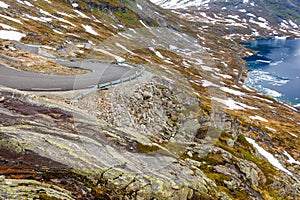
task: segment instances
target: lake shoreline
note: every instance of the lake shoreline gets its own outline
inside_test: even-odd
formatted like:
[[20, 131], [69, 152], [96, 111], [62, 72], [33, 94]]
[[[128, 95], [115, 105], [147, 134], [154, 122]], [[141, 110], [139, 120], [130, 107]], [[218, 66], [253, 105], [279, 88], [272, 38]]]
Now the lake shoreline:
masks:
[[[256, 52], [254, 55], [242, 57], [246, 62], [246, 68], [248, 69], [247, 76], [244, 83], [246, 85], [255, 88], [259, 92], [281, 101], [289, 103], [296, 107], [300, 107], [300, 95], [295, 86], [300, 84], [300, 65], [293, 60], [299, 59], [300, 53], [300, 38], [295, 38], [289, 37], [285, 38], [260, 38], [247, 42], [240, 43], [246, 48]], [[287, 70], [287, 66], [292, 69]], [[291, 73], [287, 72], [290, 70]]]

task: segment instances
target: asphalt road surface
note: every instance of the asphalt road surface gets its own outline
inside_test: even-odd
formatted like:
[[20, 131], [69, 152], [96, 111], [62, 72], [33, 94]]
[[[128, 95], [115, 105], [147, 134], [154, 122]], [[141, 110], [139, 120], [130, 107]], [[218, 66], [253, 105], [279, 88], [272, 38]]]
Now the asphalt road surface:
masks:
[[105, 83], [127, 77], [136, 74], [137, 69], [131, 67], [125, 64], [105, 63], [95, 63], [88, 61], [78, 61], [74, 62], [66, 61], [57, 61], [62, 65], [70, 67], [77, 67], [91, 71], [86, 74], [67, 76], [53, 75], [49, 75], [30, 72], [26, 72], [13, 69], [14, 68], [9, 68], [0, 64], [0, 85], [6, 86], [8, 87], [26, 91], [66, 91], [90, 88], [100, 84]]

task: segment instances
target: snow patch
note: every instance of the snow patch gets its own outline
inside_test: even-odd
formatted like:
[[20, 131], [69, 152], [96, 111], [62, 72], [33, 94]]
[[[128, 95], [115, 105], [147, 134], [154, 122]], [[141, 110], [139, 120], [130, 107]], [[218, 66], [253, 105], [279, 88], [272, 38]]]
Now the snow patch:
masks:
[[228, 15], [228, 17], [234, 19], [238, 20], [239, 18], [239, 16], [237, 15]]
[[190, 1], [182, 0], [150, 0], [151, 2], [156, 4], [164, 8], [170, 9], [174, 9], [183, 8], [192, 7], [207, 6], [207, 2], [208, 3], [211, 1], [209, 0], [194, 0]]
[[35, 21], [43, 22], [47, 23], [45, 22], [50, 22], [53, 20], [51, 18], [41, 17], [35, 17], [28, 14], [25, 14], [24, 17], [31, 19]]
[[258, 121], [268, 122], [268, 120], [262, 117], [256, 115], [254, 116], [253, 116], [248, 117], [254, 120], [260, 120]]
[[280, 162], [270, 153], [265, 150], [261, 147], [251, 138], [245, 137], [246, 140], [256, 148], [259, 153], [267, 159], [270, 163], [271, 164], [278, 169], [286, 173], [291, 176], [293, 175], [292, 173], [282, 166]]
[[266, 126], [265, 128], [273, 132], [278, 132], [274, 129]]
[[72, 18], [73, 16], [69, 14], [63, 12], [57, 11], [57, 13], [63, 16], [66, 16]]
[[255, 15], [251, 13], [247, 13], [247, 15], [251, 17], [256, 18], [256, 15]]
[[213, 71], [215, 70], [211, 67], [206, 66], [202, 65], [201, 64], [201, 68], [205, 71], [215, 72]]
[[27, 1], [24, 1], [25, 5], [29, 6], [30, 7], [34, 7], [34, 5]]
[[175, 83], [175, 81], [174, 80], [169, 78], [165, 76], [162, 76], [162, 78], [163, 78], [169, 82], [171, 83]]
[[77, 10], [74, 10], [74, 12], [75, 12], [80, 16], [83, 18], [90, 18], [88, 16], [81, 12]]
[[87, 32], [94, 35], [100, 35], [95, 31], [94, 31], [92, 27], [88, 25], [83, 25], [82, 23], [82, 26], [85, 30]]
[[245, 93], [241, 92], [237, 90], [232, 89], [227, 87], [221, 87], [220, 89], [225, 92], [235, 95], [240, 96], [245, 96]]
[[0, 23], [0, 27], [4, 28], [2, 29], [13, 30], [18, 30], [8, 25]]
[[249, 22], [252, 23], [256, 24], [262, 28], [269, 29], [270, 30], [271, 29], [267, 21], [263, 22], [259, 21], [260, 22], [256, 21], [255, 21], [251, 19], [250, 18]]
[[292, 27], [296, 29], [299, 28], [297, 24], [290, 19], [289, 22], [289, 23]]
[[215, 87], [220, 87], [220, 86], [209, 81], [205, 80], [202, 81], [202, 86], [205, 87], [212, 87], [210, 86]]
[[298, 112], [298, 110], [296, 108], [285, 103], [283, 105], [294, 111]]
[[116, 47], [117, 46], [121, 48], [127, 52], [128, 52], [132, 55], [136, 55], [136, 54], [128, 49], [124, 46], [119, 43], [116, 43]]
[[[60, 21], [68, 24], [74, 27], [76, 27], [76, 25], [67, 20], [66, 20], [63, 18], [56, 17], [54, 18]], [[66, 28], [68, 28], [67, 26]], [[62, 24], [62, 26], [63, 26], [63, 25]]]
[[23, 24], [20, 20], [4, 15], [0, 14], [0, 17], [4, 18], [17, 23], [22, 24]]
[[152, 47], [149, 47], [149, 49], [155, 53], [155, 55], [162, 59], [164, 59], [164, 57], [160, 52], [156, 50]]
[[139, 20], [142, 25], [147, 28], [150, 28], [141, 20]]
[[255, 98], [269, 103], [273, 103], [274, 102], [268, 99], [263, 98], [256, 96], [252, 96], [250, 97]]
[[2, 39], [13, 40], [20, 41], [22, 37], [25, 37], [26, 35], [22, 33], [16, 31], [0, 30], [0, 38]]
[[93, 49], [95, 50], [105, 54], [113, 57], [119, 62], [124, 62], [125, 60], [125, 59], [121, 57], [111, 53], [105, 50], [101, 49]]
[[234, 110], [243, 110], [247, 109], [258, 110], [258, 108], [252, 107], [242, 103], [234, 101], [234, 100], [230, 98], [228, 99], [223, 99], [215, 97], [212, 97], [212, 100], [216, 101], [225, 105], [229, 108], [227, 109]]
[[65, 34], [57, 30], [53, 29], [54, 32], [60, 34]]
[[287, 156], [289, 160], [287, 160], [289, 163], [294, 164], [300, 165], [300, 162], [296, 160], [289, 154], [285, 151], [284, 150], [284, 155], [286, 155]]
[[140, 10], [144, 10], [143, 9], [138, 3], [137, 6]]
[[9, 8], [9, 5], [1, 1], [0, 2], [0, 6], [1, 8], [5, 8], [5, 9]]
[[40, 9], [40, 13], [45, 14], [43, 15], [51, 16], [52, 18], [52, 16], [49, 12], [45, 11], [42, 9]]
[[72, 7], [76, 8], [80, 5], [79, 4], [75, 3], [72, 3]]

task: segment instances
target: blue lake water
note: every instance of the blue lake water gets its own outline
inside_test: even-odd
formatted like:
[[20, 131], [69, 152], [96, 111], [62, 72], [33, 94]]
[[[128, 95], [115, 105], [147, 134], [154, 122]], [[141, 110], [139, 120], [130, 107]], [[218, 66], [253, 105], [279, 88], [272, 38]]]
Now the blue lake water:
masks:
[[247, 62], [247, 66], [249, 70], [245, 83], [245, 84], [254, 88], [260, 92], [281, 100], [286, 101], [300, 108], [300, 39], [261, 39], [258, 40], [242, 43], [248, 48], [258, 51], [258, 53], [244, 58]]

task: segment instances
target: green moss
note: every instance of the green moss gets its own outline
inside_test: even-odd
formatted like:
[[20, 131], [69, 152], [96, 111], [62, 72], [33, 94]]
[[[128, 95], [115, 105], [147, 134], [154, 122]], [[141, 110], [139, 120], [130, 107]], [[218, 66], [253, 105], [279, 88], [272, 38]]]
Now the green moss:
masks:
[[44, 200], [58, 200], [58, 198], [52, 196], [48, 196], [46, 193], [42, 193], [38, 195], [39, 197], [39, 199]]
[[238, 188], [236, 189], [230, 189], [224, 186], [218, 186], [219, 189], [227, 194], [230, 198], [234, 199], [243, 200], [249, 200], [249, 196], [247, 192], [239, 189]]
[[229, 181], [232, 179], [228, 176], [223, 174], [211, 172], [207, 172], [206, 174], [208, 178], [209, 178], [214, 181], [217, 185], [226, 186], [224, 182], [225, 181]]
[[141, 27], [141, 25], [138, 19], [138, 16], [134, 13], [128, 10], [124, 10], [126, 11], [115, 11], [114, 13], [115, 15], [121, 22], [129, 27], [135, 27], [133, 28]]
[[12, 138], [8, 138], [10, 139], [4, 139], [0, 140], [0, 148], [1, 146], [9, 149], [13, 149], [14, 151], [18, 153], [22, 152], [26, 149], [28, 149], [33, 146], [29, 143], [20, 142], [19, 140]]
[[47, 12], [51, 14], [55, 13], [53, 12], [54, 10], [53, 11], [49, 5], [50, 4], [45, 1], [35, 1], [31, 3], [33, 3], [33, 4], [41, 8]]
[[238, 141], [241, 145], [245, 146], [248, 146], [249, 144], [246, 139], [244, 135], [242, 134], [240, 134], [237, 139], [237, 143]]
[[[260, 183], [259, 188], [254, 188], [254, 190], [259, 191], [262, 195], [271, 199], [279, 199], [276, 191], [269, 187], [274, 181], [274, 177], [279, 173], [268, 161], [259, 158], [255, 155], [253, 147], [248, 143], [243, 134], [239, 135], [237, 139], [234, 147], [228, 146], [226, 142], [228, 138], [231, 138], [231, 135], [225, 132], [223, 132], [220, 137], [220, 139], [216, 143], [217, 146], [227, 151], [236, 157], [250, 161], [254, 163], [261, 169], [264, 174], [266, 178], [266, 183]], [[215, 182], [220, 190], [224, 192], [229, 196], [234, 199], [248, 199], [247, 192], [239, 189], [229, 189], [224, 181], [230, 181], [231, 179], [229, 176], [219, 173], [214, 172], [212, 166], [221, 165], [225, 165], [229, 161], [225, 161], [221, 154], [215, 154], [209, 153], [205, 158], [199, 158], [197, 154], [193, 154], [192, 159], [196, 160], [202, 163], [200, 168], [207, 176], [209, 178]], [[188, 157], [186, 154], [184, 158]]]
[[248, 200], [249, 198], [248, 193], [238, 188], [233, 189], [229, 189], [225, 183], [227, 181], [231, 181], [231, 177], [223, 174], [212, 172], [209, 170], [202, 170], [205, 171], [206, 176], [215, 182], [219, 190], [226, 193], [227, 195], [233, 199], [235, 199], [244, 200], [242, 199]]
[[276, 176], [277, 172], [275, 168], [267, 161], [263, 159], [261, 159], [254, 155], [253, 150], [254, 150], [246, 140], [243, 135], [240, 135], [237, 140], [237, 145], [233, 148], [226, 145], [219, 141], [217, 143], [218, 146], [226, 150], [235, 156], [240, 158], [245, 159], [254, 163], [262, 170], [265, 175], [267, 179], [267, 184], [269, 184], [273, 182], [273, 177]]
[[142, 153], [149, 153], [158, 151], [160, 148], [158, 146], [150, 145], [146, 145], [139, 143], [136, 145], [136, 148]]
[[225, 161], [223, 157], [221, 156], [223, 155], [217, 154], [209, 154], [204, 158], [203, 158], [199, 160], [200, 161], [204, 162], [203, 161], [208, 165], [216, 166], [217, 165], [224, 165], [225, 163]]
[[280, 2], [273, 0], [269, 0], [267, 1], [262, 1], [263, 5], [274, 14], [281, 19], [286, 19], [284, 18], [291, 19], [299, 19], [299, 9], [289, 4], [284, 4], [284, 7], [283, 4], [279, 1]]
[[219, 139], [220, 141], [225, 143], [226, 144], [229, 139], [233, 139], [231, 135], [232, 134], [230, 134], [227, 132], [223, 131], [221, 134]]

